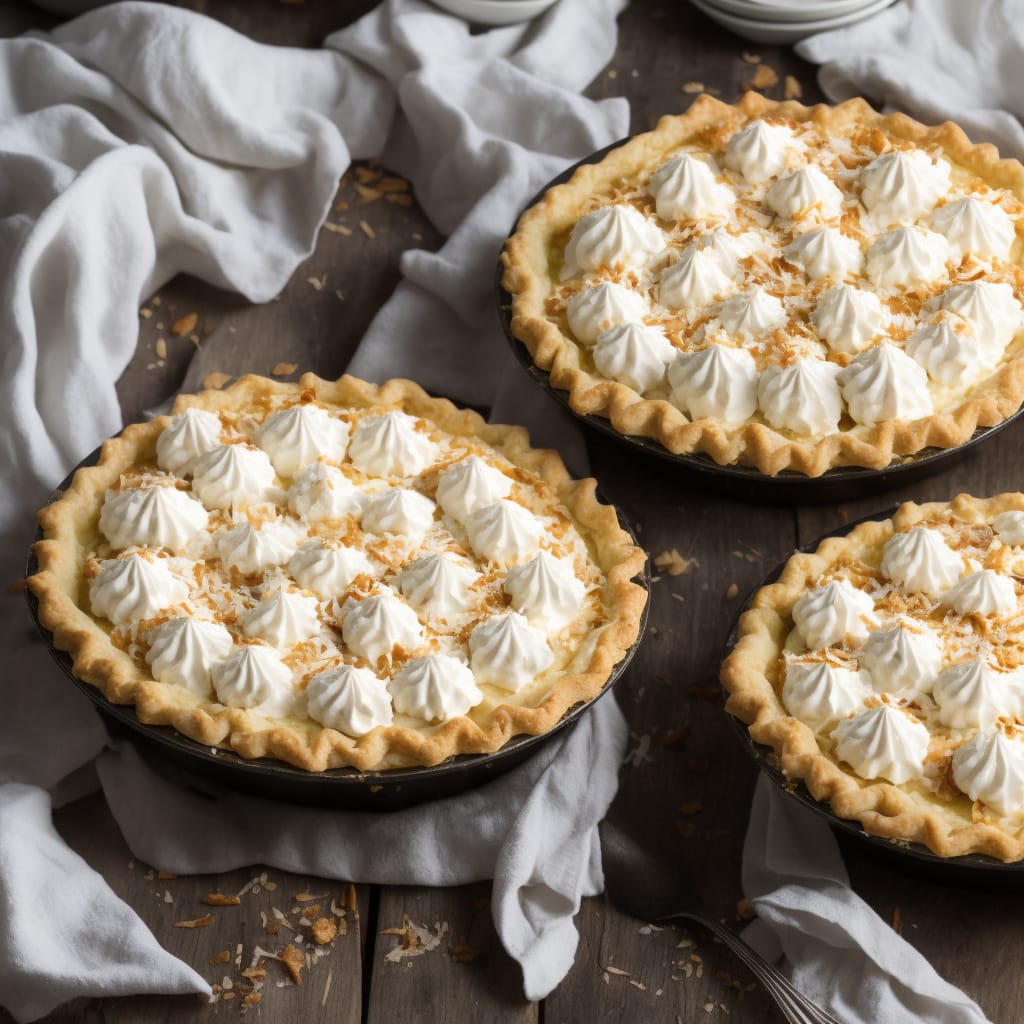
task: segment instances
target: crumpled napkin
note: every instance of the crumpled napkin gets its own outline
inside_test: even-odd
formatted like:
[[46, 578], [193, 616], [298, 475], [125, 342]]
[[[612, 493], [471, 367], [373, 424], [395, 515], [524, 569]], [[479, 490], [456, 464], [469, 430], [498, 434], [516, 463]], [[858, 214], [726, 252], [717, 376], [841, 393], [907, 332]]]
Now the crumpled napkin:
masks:
[[862, 22], [805, 39], [795, 49], [804, 58], [820, 65], [819, 82], [824, 92], [835, 101], [861, 95], [894, 110], [901, 110], [926, 123], [939, 123], [948, 119], [956, 121], [975, 142], [992, 142], [1008, 156], [1024, 157], [1024, 21], [1020, 5], [1006, 0], [905, 0]]
[[979, 1007], [960, 990], [942, 979], [922, 956], [852, 891], [836, 840], [826, 823], [780, 791], [764, 776], [757, 783], [743, 857], [743, 890], [757, 910], [758, 919], [744, 936], [769, 957], [784, 954], [791, 967], [791, 978], [798, 988], [846, 1024], [986, 1024], [987, 1019]]
[[[274, 296], [312, 246], [349, 160], [379, 154], [412, 180], [431, 217], [452, 239], [439, 254], [407, 253], [402, 265], [410, 280], [380, 313], [359, 356], [358, 370], [371, 377], [405, 374], [478, 405], [517, 387], [498, 365], [510, 365], [490, 304], [489, 288], [502, 237], [531, 193], [565, 165], [626, 133], [629, 113], [624, 101], [592, 103], [574, 95], [611, 57], [622, 0], [562, 0], [535, 24], [477, 34], [420, 0], [388, 0], [356, 25], [332, 36], [320, 52], [263, 46], [191, 11], [128, 2], [99, 9], [48, 34], [0, 41], [0, 332], [5, 340], [0, 390], [0, 563], [9, 581], [20, 576], [36, 509], [71, 466], [120, 425], [114, 384], [135, 350], [139, 302], [177, 272], [188, 272], [262, 302]], [[0, 641], [7, 657], [4, 721], [0, 726], [0, 837], [18, 837], [0, 848], [0, 999], [19, 1021], [33, 1019], [72, 995], [209, 991], [202, 977], [149, 942], [135, 941], [143, 924], [51, 830], [44, 791], [99, 754], [107, 737], [88, 701], [65, 682], [32, 632], [17, 598], [1, 590]], [[610, 700], [558, 746], [566, 760], [555, 788], [545, 767], [514, 821], [505, 815], [505, 844], [492, 843], [498, 935], [522, 965], [528, 995], [544, 996], [569, 968], [576, 940], [571, 918], [581, 896], [602, 886], [595, 826], [611, 798], [626, 725]], [[69, 880], [88, 893], [93, 914], [66, 922], [65, 941], [42, 956], [37, 930], [67, 911], [63, 900], [42, 907], [39, 893], [66, 893]], [[123, 778], [112, 800], [124, 826], [151, 804], [141, 777], [133, 790]], [[421, 859], [411, 858], [392, 879], [420, 882]], [[507, 791], [518, 801], [532, 769], [525, 764]], [[235, 856], [269, 861], [264, 850], [235, 843]], [[196, 844], [194, 870], [211, 870]], [[115, 790], [106, 754], [103, 783]]]

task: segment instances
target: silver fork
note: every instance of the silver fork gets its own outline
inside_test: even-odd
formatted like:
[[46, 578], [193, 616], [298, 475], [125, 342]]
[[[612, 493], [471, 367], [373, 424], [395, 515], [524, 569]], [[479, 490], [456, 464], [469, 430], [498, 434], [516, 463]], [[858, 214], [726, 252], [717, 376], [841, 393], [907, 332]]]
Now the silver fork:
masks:
[[777, 967], [767, 961], [738, 935], [711, 917], [688, 909], [676, 909], [666, 912], [664, 908], [666, 894], [672, 892], [673, 884], [660, 863], [631, 837], [609, 821], [605, 821], [601, 827], [606, 890], [613, 903], [625, 912], [646, 922], [660, 922], [683, 918], [699, 924], [713, 933], [738, 956], [760, 982], [779, 1007], [789, 1024], [839, 1024], [836, 1018], [803, 995]]

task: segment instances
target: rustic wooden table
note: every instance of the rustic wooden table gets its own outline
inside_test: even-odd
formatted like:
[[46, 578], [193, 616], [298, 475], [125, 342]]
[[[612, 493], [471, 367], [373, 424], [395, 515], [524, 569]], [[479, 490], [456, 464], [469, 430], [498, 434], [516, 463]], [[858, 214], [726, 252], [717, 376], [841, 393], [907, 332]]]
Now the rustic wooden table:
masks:
[[[267, 1020], [561, 1022], [634, 1020], [675, 1022], [728, 1018], [738, 1024], [779, 1019], [774, 1007], [725, 949], [700, 932], [648, 926], [621, 913], [603, 897], [588, 899], [578, 917], [580, 946], [570, 975], [542, 1005], [523, 1000], [518, 969], [501, 948], [491, 924], [487, 883], [451, 889], [355, 886], [256, 866], [216, 876], [174, 878], [133, 859], [99, 795], [58, 810], [54, 818], [62, 834], [141, 916], [162, 943], [216, 985], [214, 1001], [169, 996], [76, 1001], [55, 1011], [46, 1021], [141, 1022], [232, 1019], [241, 1012]], [[905, 498], [942, 499], [963, 490], [984, 494], [1019, 487], [1020, 423], [949, 471], [904, 491], [835, 507], [776, 507], [746, 504], [705, 493], [597, 438], [590, 438], [593, 466], [605, 492], [631, 515], [650, 554], [678, 551], [686, 572], [663, 572], [654, 584], [648, 637], [616, 692], [632, 728], [630, 744], [611, 818], [657, 852], [731, 922], [736, 919], [741, 848], [756, 771], [733, 737], [720, 705], [717, 674], [724, 643], [742, 597], [790, 550], [847, 521]], [[140, 309], [138, 352], [118, 385], [125, 420], [215, 373], [257, 372], [290, 378], [307, 369], [329, 378], [342, 373], [366, 326], [398, 281], [398, 256], [408, 247], [436, 248], [442, 239], [406, 194], [375, 189], [385, 171], [372, 163], [355, 166], [341, 182], [331, 224], [277, 301], [258, 307], [188, 277], [173, 280]], [[813, 69], [787, 49], [751, 45], [719, 29], [687, 3], [636, 3], [623, 14], [615, 59], [588, 90], [595, 97], [625, 95], [632, 104], [633, 130], [650, 128], [661, 113], [682, 111], [700, 85], [730, 101], [752, 82], [773, 98], [802, 88], [804, 100], [819, 100]], [[963, 987], [997, 1023], [1020, 1019], [1024, 982], [1018, 963], [1024, 930], [1013, 900], [997, 892], [973, 891], [918, 880], [850, 848], [846, 856], [855, 889], [955, 984]], [[192, 0], [187, 4], [266, 42], [310, 46], [372, 6], [371, 2]], [[273, 953], [303, 935], [310, 905], [339, 922], [339, 936], [306, 965], [296, 986], [277, 960], [264, 961], [265, 975], [245, 973], [257, 947]], [[22, 0], [0, 9], [0, 34], [47, 27], [56, 20]], [[211, 892], [242, 894], [237, 906], [209, 907], [202, 901]], [[174, 927], [207, 914], [214, 919], [206, 928]]]

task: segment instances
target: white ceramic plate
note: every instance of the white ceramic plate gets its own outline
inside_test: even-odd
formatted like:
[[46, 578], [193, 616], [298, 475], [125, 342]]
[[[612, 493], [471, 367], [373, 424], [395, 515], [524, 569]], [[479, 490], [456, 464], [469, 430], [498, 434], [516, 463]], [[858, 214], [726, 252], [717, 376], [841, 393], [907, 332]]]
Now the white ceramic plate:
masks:
[[853, 24], [869, 17], [891, 5], [895, 0], [879, 0], [844, 15], [831, 18], [797, 22], [777, 22], [753, 19], [727, 13], [706, 0], [690, 0], [693, 5], [719, 24], [746, 39], [767, 44], [786, 44], [795, 42], [813, 34]]
[[809, 3], [799, 3], [795, 2], [785, 5], [758, 3], [754, 0], [705, 0], [705, 2], [727, 13], [760, 21], [771, 22], [804, 22], [830, 19], [850, 14], [876, 2], [876, 0], [819, 0]]
[[551, 6], [557, 0], [432, 0], [436, 6], [450, 13], [461, 17], [474, 24], [493, 26], [509, 25], [529, 20], [537, 16]]

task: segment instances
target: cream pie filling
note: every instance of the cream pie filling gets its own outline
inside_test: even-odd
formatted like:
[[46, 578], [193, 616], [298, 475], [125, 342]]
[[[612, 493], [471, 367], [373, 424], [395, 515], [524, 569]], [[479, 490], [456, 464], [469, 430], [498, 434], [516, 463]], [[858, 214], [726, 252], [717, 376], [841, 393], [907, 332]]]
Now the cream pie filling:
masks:
[[[234, 746], [249, 757], [277, 742], [280, 756], [313, 766], [414, 764], [430, 750], [500, 745], [516, 723], [579, 699], [571, 688], [557, 705], [551, 700], [561, 680], [582, 680], [607, 634], [609, 642], [620, 626], [608, 590], [606, 541], [591, 537], [556, 496], [544, 454], [528, 448], [513, 428], [492, 428], [522, 465], [461, 426], [471, 415], [434, 403], [459, 431], [453, 434], [415, 410], [435, 406], [405, 381], [409, 411], [367, 402], [368, 384], [272, 386], [252, 377], [253, 404], [214, 394], [210, 409], [184, 409], [162, 422], [128, 429], [151, 438], [140, 458], [105, 477], [80, 554], [79, 612], [91, 615], [114, 655], [125, 658], [147, 703], [185, 731], [193, 727], [210, 743], [227, 736], [212, 725], [224, 721]], [[353, 405], [316, 399], [320, 387], [353, 395]], [[639, 568], [640, 551], [626, 543], [631, 577]], [[297, 740], [274, 740], [278, 726]], [[634, 585], [626, 580], [622, 592], [634, 601]], [[244, 713], [260, 726], [227, 717]]]
[[[944, 129], [887, 131], [888, 121], [747, 99], [743, 113], [702, 98], [691, 137], [681, 127], [690, 114], [635, 140], [635, 155], [624, 148], [619, 172], [579, 201], [582, 211], [570, 229], [545, 233], [542, 215], [555, 209], [562, 224], [561, 189], [581, 196], [587, 180], [603, 183], [602, 163], [579, 174], [525, 216], [505, 255], [507, 289], [513, 293], [513, 329], [580, 411], [608, 414], [617, 429], [657, 437], [673, 451], [708, 450], [718, 460], [773, 465], [783, 440], [806, 446], [789, 456], [801, 470], [835, 454], [828, 437], [852, 437], [843, 461], [869, 459], [863, 442], [895, 445], [888, 423], [935, 441], [936, 432], [906, 426], [946, 416], [995, 386], [1000, 369], [1022, 354], [1022, 246], [1016, 237], [1024, 210], [1024, 172], [1017, 187], [975, 171], [972, 158], [948, 151]], [[665, 339], [679, 357], [705, 351], [712, 344], [745, 348], [753, 356], [755, 373], [777, 379], [795, 360], [811, 358], [843, 372], [858, 354], [868, 357], [843, 387], [836, 417], [831, 406], [813, 417], [780, 415], [773, 388], [763, 388], [751, 408], [721, 414], [722, 402], [694, 402], [659, 371], [677, 364], [654, 338]], [[952, 335], [935, 313], [948, 310], [973, 326]], [[743, 428], [769, 426], [780, 438], [762, 445]], [[614, 383], [651, 402], [649, 406], [614, 388], [601, 390], [594, 383]], [[978, 415], [999, 422], [987, 406]]]

